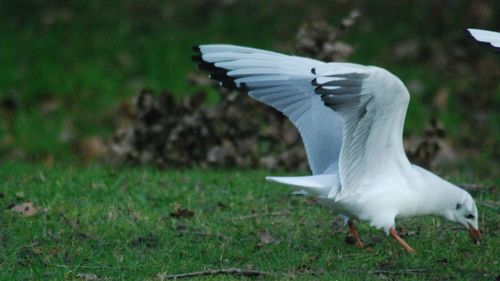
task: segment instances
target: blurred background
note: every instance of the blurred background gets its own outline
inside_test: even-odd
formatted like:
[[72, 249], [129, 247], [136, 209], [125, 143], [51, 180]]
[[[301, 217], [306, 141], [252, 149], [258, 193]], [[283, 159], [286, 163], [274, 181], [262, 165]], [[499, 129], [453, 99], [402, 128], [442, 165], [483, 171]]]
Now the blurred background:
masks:
[[35, 162], [49, 167], [55, 163], [82, 165], [98, 161], [115, 165], [151, 165], [163, 168], [198, 167], [236, 167], [307, 171], [307, 163], [300, 140], [295, 130], [281, 115], [241, 94], [217, 88], [191, 61], [192, 46], [203, 43], [231, 43], [328, 60], [345, 61], [384, 67], [402, 79], [411, 92], [411, 100], [405, 127], [405, 147], [413, 161], [456, 177], [493, 179], [500, 177], [500, 53], [473, 40], [465, 31], [470, 27], [500, 31], [500, 1], [303, 1], [299, 0], [255, 1], [226, 0], [144, 1], [31, 1], [3, 0], [0, 4], [0, 161], [5, 165], [13, 161]]

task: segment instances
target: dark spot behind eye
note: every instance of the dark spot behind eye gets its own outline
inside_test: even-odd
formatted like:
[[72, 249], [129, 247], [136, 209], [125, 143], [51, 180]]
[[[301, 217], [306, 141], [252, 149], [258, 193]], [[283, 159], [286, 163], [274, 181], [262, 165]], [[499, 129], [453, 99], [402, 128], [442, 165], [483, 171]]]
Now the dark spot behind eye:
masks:
[[458, 203], [456, 205], [456, 210], [459, 210], [462, 206], [462, 204]]
[[473, 214], [469, 214], [465, 216], [465, 218], [470, 219], [474, 219], [474, 215]]

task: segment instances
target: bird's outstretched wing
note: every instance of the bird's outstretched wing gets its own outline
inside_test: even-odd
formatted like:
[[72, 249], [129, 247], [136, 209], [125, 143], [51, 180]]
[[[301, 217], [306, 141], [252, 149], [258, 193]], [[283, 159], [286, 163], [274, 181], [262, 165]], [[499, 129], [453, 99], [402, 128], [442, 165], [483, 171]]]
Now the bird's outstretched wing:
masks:
[[335, 199], [338, 200], [349, 194], [360, 191], [379, 175], [385, 171], [396, 171], [403, 163], [408, 161], [405, 155], [402, 140], [403, 126], [409, 99], [409, 93], [401, 81], [389, 72], [381, 68], [351, 64], [335, 63], [328, 63], [314, 68], [313, 71], [317, 77], [312, 83], [316, 87], [315, 91], [322, 99], [326, 105], [338, 113], [344, 124], [343, 144], [340, 152], [339, 170], [342, 189]]
[[493, 47], [500, 48], [500, 33], [498, 32], [489, 31], [485, 30], [469, 28], [468, 30], [471, 35], [472, 36], [478, 41], [491, 44]]
[[338, 199], [361, 189], [375, 175], [384, 171], [394, 171], [407, 162], [402, 141], [402, 135], [405, 116], [409, 100], [409, 93], [401, 81], [389, 72], [380, 68], [347, 63], [325, 63], [305, 58], [291, 56], [250, 48], [228, 45], [201, 45], [195, 49], [201, 54], [193, 58], [199, 62], [200, 68], [211, 72], [211, 76], [227, 87], [247, 90], [250, 96], [267, 104], [284, 113], [299, 130], [306, 148], [311, 169], [315, 175], [332, 173], [340, 175], [341, 189], [339, 194], [330, 193]]
[[192, 58], [199, 63], [200, 68], [211, 73], [210, 77], [219, 81], [223, 86], [247, 91], [251, 97], [277, 109], [287, 116], [292, 123], [298, 128], [306, 150], [310, 167], [314, 175], [329, 173], [338, 173], [338, 162], [342, 141], [342, 123], [335, 112], [324, 106], [320, 96], [314, 93], [314, 86], [310, 83], [316, 76], [311, 72], [313, 68], [324, 65], [325, 63], [311, 59], [287, 55], [251, 48], [229, 45], [203, 45], [193, 48], [200, 54]]

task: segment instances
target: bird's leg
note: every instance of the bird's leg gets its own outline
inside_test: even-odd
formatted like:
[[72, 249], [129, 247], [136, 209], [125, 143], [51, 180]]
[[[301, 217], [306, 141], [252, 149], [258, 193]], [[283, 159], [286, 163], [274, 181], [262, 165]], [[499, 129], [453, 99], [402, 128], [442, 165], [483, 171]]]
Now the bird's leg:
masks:
[[390, 230], [390, 232], [391, 236], [399, 242], [406, 251], [412, 254], [414, 254], [416, 253], [414, 249], [407, 244], [398, 234], [395, 228], [393, 226]]
[[361, 240], [352, 220], [353, 219], [349, 219], [348, 222], [349, 229], [351, 233], [355, 240], [355, 243], [358, 248], [363, 248], [364, 246], [363, 242]]

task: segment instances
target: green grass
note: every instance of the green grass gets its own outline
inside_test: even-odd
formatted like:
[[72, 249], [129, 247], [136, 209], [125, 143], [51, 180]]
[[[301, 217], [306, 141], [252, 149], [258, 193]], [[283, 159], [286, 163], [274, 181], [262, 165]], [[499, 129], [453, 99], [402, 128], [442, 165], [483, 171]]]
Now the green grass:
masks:
[[[452, 74], [435, 68], [429, 61], [417, 59], [402, 62], [394, 59], [390, 48], [410, 38], [453, 46], [464, 28], [477, 24], [469, 12], [470, 3], [464, 1], [444, 6], [416, 1], [398, 5], [385, 1], [353, 2], [321, 0], [315, 1], [235, 1], [235, 5], [217, 6], [218, 1], [103, 1], [28, 1], [6, 0], [0, 2], [0, 66], [0, 98], [12, 98], [18, 106], [13, 114], [0, 110], [0, 225], [0, 280], [75, 280], [78, 273], [93, 273], [106, 280], [159, 280], [158, 275], [230, 267], [252, 268], [272, 273], [272, 278], [286, 280], [314, 280], [319, 279], [356, 280], [378, 279], [493, 280], [500, 275], [499, 255], [498, 140], [500, 114], [493, 109], [500, 99], [500, 87], [487, 93], [480, 77], [466, 77], [456, 69]], [[75, 143], [62, 143], [58, 136], [67, 120], [75, 126], [76, 142], [87, 136], [109, 137], [115, 127], [116, 107], [143, 88], [173, 91], [179, 98], [199, 90], [186, 84], [186, 74], [197, 70], [191, 59], [191, 45], [217, 42], [238, 44], [292, 53], [295, 33], [302, 21], [320, 16], [335, 25], [354, 8], [361, 8], [362, 18], [341, 37], [356, 48], [352, 62], [382, 66], [399, 76], [405, 83], [416, 80], [423, 84], [420, 93], [412, 93], [404, 134], [419, 135], [431, 116], [439, 118], [445, 125], [450, 141], [459, 145], [465, 134], [468, 148], [473, 150], [454, 166], [438, 167], [454, 182], [479, 183], [487, 188], [473, 194], [478, 201], [484, 240], [480, 246], [471, 244], [465, 230], [436, 218], [419, 218], [399, 223], [410, 231], [417, 231], [416, 235], [405, 238], [419, 253], [414, 257], [406, 254], [391, 238], [363, 224], [359, 231], [369, 248], [360, 250], [345, 242], [347, 230], [329, 211], [305, 198], [290, 196], [288, 188], [264, 182], [265, 171], [186, 170], [162, 171], [149, 168], [117, 167], [93, 164], [82, 166]], [[488, 120], [463, 126], [470, 109], [458, 93], [463, 87], [474, 90], [474, 99], [484, 99]], [[10, 206], [32, 200], [39, 211], [34, 217], [25, 217], [10, 211]], [[450, 90], [450, 103], [439, 111], [431, 105], [436, 91], [442, 88]], [[195, 212], [192, 218], [173, 219], [170, 214], [179, 205]], [[486, 56], [483, 61], [498, 62], [498, 55], [478, 46], [472, 49]], [[274, 242], [259, 248], [259, 234], [269, 232]], [[500, 17], [494, 13], [485, 24], [493, 28]], [[39, 162], [49, 156], [55, 160], [50, 169]], [[478, 153], [476, 139], [488, 139]], [[216, 276], [211, 280], [233, 280], [232, 276]], [[497, 1], [491, 3], [493, 12], [500, 11]], [[27, 161], [9, 163], [13, 157]]]
[[[0, 79], [0, 98], [9, 97], [15, 100], [19, 107], [6, 130], [0, 121], [0, 134], [7, 133], [13, 137], [14, 148], [23, 150], [32, 155], [52, 155], [58, 158], [67, 158], [71, 151], [70, 145], [61, 143], [58, 138], [63, 122], [69, 120], [74, 123], [79, 137], [94, 135], [110, 136], [115, 128], [113, 117], [120, 102], [127, 100], [144, 88], [150, 88], [157, 92], [165, 90], [173, 91], [180, 98], [198, 90], [187, 85], [186, 74], [198, 70], [191, 60], [192, 46], [203, 43], [225, 42], [274, 49], [277, 42], [282, 39], [288, 47], [304, 17], [289, 17], [290, 14], [310, 13], [316, 5], [304, 9], [303, 4], [293, 3], [287, 5], [269, 4], [265, 1], [252, 1], [226, 7], [215, 4], [205, 5], [199, 1], [124, 1], [119, 3], [111, 1], [80, 1], [53, 3], [42, 1], [17, 1], [7, 0], [0, 3], [0, 64], [2, 68]], [[43, 112], [44, 102], [56, 99], [60, 105], [48, 113]], [[348, 13], [349, 7], [331, 14], [339, 18]], [[269, 10], [249, 15], [248, 10], [254, 11], [264, 6]]]
[[[500, 238], [499, 198], [493, 186], [498, 186], [498, 182], [478, 182], [487, 188], [473, 194], [478, 203], [483, 240], [480, 245], [473, 245], [465, 231], [458, 226], [436, 218], [426, 217], [399, 222], [407, 231], [416, 231], [415, 235], [404, 238], [418, 251], [416, 256], [409, 255], [391, 238], [365, 224], [358, 225], [361, 235], [368, 247], [361, 250], [344, 242], [348, 231], [328, 210], [303, 197], [290, 196], [288, 187], [267, 183], [263, 179], [267, 171], [213, 171], [195, 170], [161, 171], [147, 168], [92, 166], [72, 167], [57, 165], [50, 168], [22, 163], [14, 163], [0, 167], [0, 206], [0, 280], [74, 280], [79, 273], [91, 273], [110, 280], [160, 280], [159, 274], [171, 274], [210, 269], [239, 267], [271, 272], [271, 279], [292, 280], [356, 280], [379, 279], [416, 280], [494, 280], [500, 273], [500, 267], [498, 259]], [[11, 212], [8, 207], [25, 201], [33, 201], [39, 212], [30, 218]], [[194, 212], [192, 218], [174, 218], [169, 215], [179, 205]], [[271, 233], [273, 243], [257, 247], [262, 232]], [[234, 276], [218, 276], [198, 280], [234, 280]]]
[[[36, 158], [43, 158], [50, 154], [58, 160], [70, 158], [78, 154], [73, 143], [63, 143], [58, 137], [65, 121], [74, 124], [77, 139], [92, 135], [109, 137], [116, 126], [114, 116], [120, 103], [135, 95], [143, 88], [150, 88], [156, 91], [171, 90], [179, 97], [191, 94], [199, 89], [187, 85], [185, 74], [196, 71], [196, 65], [190, 61], [192, 45], [203, 43], [232, 43], [292, 53], [297, 28], [307, 19], [323, 18], [336, 26], [354, 8], [361, 10], [362, 15], [355, 26], [347, 30], [341, 39], [356, 47], [356, 51], [349, 61], [382, 66], [393, 72], [405, 82], [419, 80], [423, 86], [422, 93], [412, 95], [405, 130], [406, 134], [419, 134], [432, 116], [444, 120], [451, 137], [459, 139], [464, 119], [457, 107], [464, 106], [452, 104], [438, 112], [431, 106], [432, 98], [439, 88], [450, 88], [450, 97], [454, 96], [454, 85], [465, 78], [462, 73], [450, 74], [431, 67], [428, 61], [418, 59], [402, 62], [395, 60], [391, 50], [396, 44], [412, 38], [444, 44], [457, 44], [449, 38], [463, 38], [463, 29], [476, 23], [472, 19], [464, 18], [470, 4], [464, 1], [450, 5], [421, 2], [397, 4], [381, 1], [334, 3], [327, 0], [305, 1], [236, 1], [231, 5], [219, 4], [225, 1], [148, 1], [130, 0], [118, 2], [110, 1], [28, 1], [7, 0], [0, 2], [0, 63], [2, 70], [0, 77], [0, 98], [9, 97], [16, 101], [19, 109], [8, 118], [0, 113], [0, 152], [16, 149]], [[498, 126], [488, 125], [481, 138], [493, 138], [490, 151], [495, 151], [495, 137], [499, 132]], [[498, 90], [494, 93], [486, 93], [477, 77], [468, 77], [467, 81], [472, 80], [478, 92], [498, 96]], [[495, 124], [499, 117], [495, 110], [490, 110], [492, 116], [488, 123]], [[488, 24], [495, 27], [496, 14], [492, 14]], [[46, 104], [55, 101], [59, 104], [48, 111]], [[441, 18], [430, 12], [437, 9], [445, 15]], [[490, 3], [493, 12], [498, 10], [498, 2]], [[498, 56], [490, 54], [487, 61], [496, 61]], [[1, 135], [8, 135], [10, 141], [3, 140]]]

